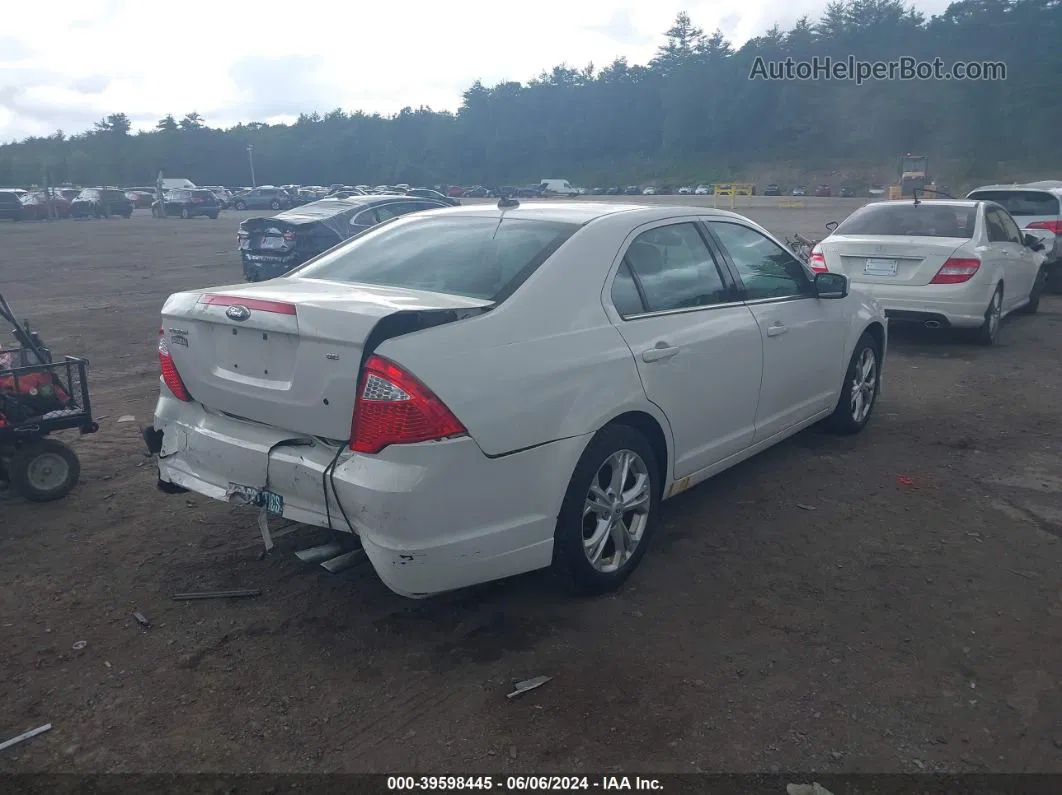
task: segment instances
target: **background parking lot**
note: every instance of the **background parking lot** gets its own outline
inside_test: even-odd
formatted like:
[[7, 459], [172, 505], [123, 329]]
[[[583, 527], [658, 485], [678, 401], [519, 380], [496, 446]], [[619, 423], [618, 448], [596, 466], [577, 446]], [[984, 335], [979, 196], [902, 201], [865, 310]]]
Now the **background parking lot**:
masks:
[[[254, 514], [193, 495], [161, 495], [135, 423], [118, 423], [123, 414], [149, 424], [158, 389], [157, 332], [161, 303], [174, 290], [240, 282], [235, 224], [252, 213], [224, 212], [219, 220], [155, 220], [140, 210], [132, 219], [5, 224], [0, 229], [0, 289], [58, 353], [87, 356], [100, 433], [74, 442], [84, 467], [80, 486], [64, 501], [34, 506], [0, 492], [0, 740], [49, 721], [54, 730], [0, 756], [0, 771], [536, 771], [953, 771], [1062, 772], [1062, 592], [1062, 481], [1058, 397], [1062, 392], [1062, 297], [1046, 296], [1036, 316], [1009, 319], [996, 348], [976, 348], [945, 334], [892, 332], [882, 400], [865, 434], [843, 440], [811, 429], [664, 505], [659, 532], [644, 563], [620, 594], [570, 602], [540, 573], [420, 602], [405, 601], [386, 590], [368, 566], [334, 576], [289, 554], [321, 537], [313, 531], [286, 537], [264, 558]], [[737, 197], [737, 209], [775, 233], [822, 237], [825, 221], [843, 219], [860, 201]], [[261, 587], [257, 600], [174, 603], [175, 591]], [[512, 681], [541, 675], [554, 677], [547, 685], [510, 702]], [[682, 197], [681, 202], [712, 205], [713, 197]], [[153, 626], [141, 629], [132, 612], [147, 615]]]

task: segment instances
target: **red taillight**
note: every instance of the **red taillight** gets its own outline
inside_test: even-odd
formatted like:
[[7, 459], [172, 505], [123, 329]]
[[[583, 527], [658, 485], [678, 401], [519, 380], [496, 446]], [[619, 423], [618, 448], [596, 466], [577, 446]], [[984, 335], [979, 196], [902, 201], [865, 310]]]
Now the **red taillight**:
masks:
[[949, 258], [930, 282], [932, 284], [957, 284], [966, 282], [974, 276], [981, 264], [980, 259], [970, 258]]
[[1031, 229], [1036, 229], [1047, 230], [1057, 235], [1062, 235], [1062, 220], [1052, 220], [1048, 221], [1039, 221], [1028, 224], [1026, 228]]
[[371, 355], [365, 365], [359, 381], [351, 429], [350, 448], [356, 452], [375, 454], [392, 444], [406, 444], [435, 440], [463, 434], [468, 432], [441, 400], [416, 378], [394, 363], [380, 356]]
[[212, 294], [204, 294], [198, 299], [198, 303], [217, 306], [232, 306], [236, 305], [245, 307], [250, 310], [254, 310], [294, 316], [297, 312], [295, 304], [269, 300]]
[[192, 398], [182, 380], [169, 352], [164, 330], [160, 327], [159, 332], [158, 355], [161, 372], [164, 383], [177, 399], [186, 402], [190, 402]]
[[296, 239], [296, 233], [292, 230], [288, 230], [283, 233], [283, 239], [290, 242]]
[[817, 273], [827, 272], [828, 270], [823, 253], [817, 244], [812, 250], [809, 256], [809, 265], [814, 272]]

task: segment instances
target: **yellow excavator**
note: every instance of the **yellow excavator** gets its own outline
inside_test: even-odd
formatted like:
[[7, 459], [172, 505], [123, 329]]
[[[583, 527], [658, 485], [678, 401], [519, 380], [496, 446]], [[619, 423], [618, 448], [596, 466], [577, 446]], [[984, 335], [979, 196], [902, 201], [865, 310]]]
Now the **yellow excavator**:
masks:
[[938, 190], [936, 183], [929, 174], [928, 157], [909, 153], [902, 156], [899, 169], [899, 183], [889, 187], [889, 199], [894, 200], [914, 198], [916, 190], [925, 191], [931, 195]]

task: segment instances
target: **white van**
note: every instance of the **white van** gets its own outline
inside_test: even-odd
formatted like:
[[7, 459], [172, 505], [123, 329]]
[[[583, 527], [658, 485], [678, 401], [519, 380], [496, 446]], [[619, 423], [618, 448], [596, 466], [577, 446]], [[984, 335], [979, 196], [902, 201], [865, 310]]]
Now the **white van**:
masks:
[[544, 194], [560, 195], [573, 197], [579, 195], [579, 190], [570, 185], [569, 181], [565, 179], [550, 178], [541, 180], [540, 189]]
[[163, 190], [188, 189], [194, 189], [198, 187], [195, 183], [185, 178], [164, 178], [162, 181]]

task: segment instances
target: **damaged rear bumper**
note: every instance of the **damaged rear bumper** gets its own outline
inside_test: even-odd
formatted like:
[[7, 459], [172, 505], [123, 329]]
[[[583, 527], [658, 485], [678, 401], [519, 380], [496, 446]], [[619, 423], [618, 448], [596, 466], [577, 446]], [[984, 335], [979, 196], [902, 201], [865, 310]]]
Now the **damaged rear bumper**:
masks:
[[281, 430], [210, 411], [195, 403], [184, 403], [166, 394], [164, 386], [152, 430], [145, 432], [145, 441], [158, 449], [160, 487], [185, 489], [222, 501], [230, 501], [233, 484], [270, 491], [283, 497], [283, 516], [292, 521], [356, 533], [377, 574], [392, 591], [410, 597], [429, 595], [546, 567], [551, 563], [554, 527], [567, 482], [586, 443], [585, 437], [562, 440], [498, 458], [488, 458], [469, 437], [392, 447], [375, 456], [360, 455], [317, 439], [293, 436]]

